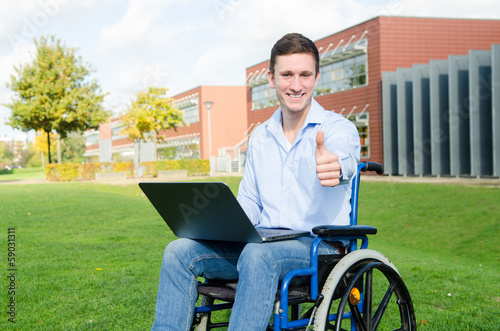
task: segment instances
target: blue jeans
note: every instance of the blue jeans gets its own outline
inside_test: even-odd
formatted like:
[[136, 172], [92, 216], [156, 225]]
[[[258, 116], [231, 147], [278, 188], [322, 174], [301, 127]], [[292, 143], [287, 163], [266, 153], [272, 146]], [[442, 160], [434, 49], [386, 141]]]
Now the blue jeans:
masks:
[[[162, 263], [156, 307], [155, 321], [152, 330], [189, 330], [192, 322], [197, 296], [197, 277], [201, 276], [209, 279], [239, 279], [235, 301], [232, 311], [228, 330], [265, 330], [269, 322], [279, 281], [291, 270], [310, 267], [310, 248], [314, 238], [310, 236], [296, 239], [259, 244], [248, 244], [225, 242], [199, 241], [187, 239], [179, 239], [172, 242], [166, 248]], [[319, 249], [319, 254], [334, 254], [338, 253], [334, 248], [323, 242]]]

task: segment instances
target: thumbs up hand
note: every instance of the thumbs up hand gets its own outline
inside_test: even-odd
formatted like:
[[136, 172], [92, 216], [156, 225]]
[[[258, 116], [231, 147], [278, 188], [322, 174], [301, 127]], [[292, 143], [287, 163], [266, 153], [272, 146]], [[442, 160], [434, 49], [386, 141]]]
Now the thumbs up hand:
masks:
[[332, 187], [338, 185], [340, 181], [339, 178], [341, 174], [341, 169], [338, 156], [327, 149], [324, 143], [324, 133], [321, 129], [317, 133], [316, 139], [317, 147], [316, 145], [315, 155], [317, 167], [317, 176], [322, 186], [328, 186]]

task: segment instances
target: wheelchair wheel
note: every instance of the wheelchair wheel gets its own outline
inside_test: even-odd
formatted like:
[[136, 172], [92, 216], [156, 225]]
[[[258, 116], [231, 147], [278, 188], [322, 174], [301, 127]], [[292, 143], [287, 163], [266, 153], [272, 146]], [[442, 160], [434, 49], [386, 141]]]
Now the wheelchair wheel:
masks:
[[[201, 322], [197, 325], [196, 330], [199, 331], [208, 331], [209, 329], [211, 313], [202, 313], [199, 318]], [[214, 299], [206, 296], [202, 296], [201, 302], [200, 306], [212, 305], [214, 303]]]
[[322, 293], [324, 297], [323, 301], [318, 308], [315, 319], [315, 330], [351, 330], [352, 325], [358, 330], [416, 330], [414, 311], [410, 295], [403, 281], [394, 265], [381, 253], [367, 249], [360, 249], [349, 254], [340, 260], [331, 272], [323, 288]]

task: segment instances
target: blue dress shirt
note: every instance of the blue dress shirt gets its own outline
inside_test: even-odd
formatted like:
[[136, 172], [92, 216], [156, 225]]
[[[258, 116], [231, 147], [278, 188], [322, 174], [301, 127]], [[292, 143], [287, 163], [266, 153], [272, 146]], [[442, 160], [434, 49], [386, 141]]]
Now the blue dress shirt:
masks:
[[[314, 226], [326, 224], [349, 225], [351, 185], [350, 180], [355, 175], [360, 156], [360, 141], [358, 132], [355, 126], [341, 115], [326, 110], [313, 99], [304, 123], [293, 144], [288, 141], [283, 133], [281, 108], [278, 108], [271, 118], [255, 129], [250, 138], [248, 146], [246, 163], [243, 178], [239, 188], [238, 201], [254, 225], [267, 228], [286, 228], [310, 231]], [[338, 155], [342, 173], [340, 184], [334, 187], [322, 187], [317, 177], [315, 156], [316, 134], [321, 128], [325, 133], [325, 144], [328, 150]]]

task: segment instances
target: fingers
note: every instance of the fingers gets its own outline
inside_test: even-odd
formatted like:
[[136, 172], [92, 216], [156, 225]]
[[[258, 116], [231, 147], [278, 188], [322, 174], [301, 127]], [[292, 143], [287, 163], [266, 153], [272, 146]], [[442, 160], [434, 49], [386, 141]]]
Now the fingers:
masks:
[[324, 143], [324, 132], [321, 130], [320, 129], [317, 133], [316, 138], [316, 144], [317, 144], [315, 153], [316, 157], [317, 158], [323, 155], [328, 151]]
[[317, 146], [315, 151], [317, 176], [322, 186], [335, 186], [340, 183], [341, 169], [338, 156], [327, 149], [324, 143], [324, 133], [322, 130], [318, 130], [316, 137], [316, 142]]

